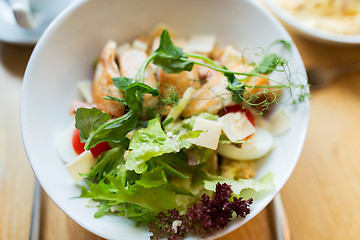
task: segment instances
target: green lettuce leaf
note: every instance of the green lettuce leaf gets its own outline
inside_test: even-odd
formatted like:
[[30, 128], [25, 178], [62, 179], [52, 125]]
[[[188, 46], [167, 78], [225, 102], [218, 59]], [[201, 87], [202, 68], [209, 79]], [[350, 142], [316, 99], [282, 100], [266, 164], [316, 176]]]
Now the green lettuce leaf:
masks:
[[101, 200], [103, 201], [99, 201], [99, 205], [97, 206], [98, 210], [97, 211], [94, 215], [95, 218], [99, 218], [103, 216], [105, 213], [109, 212], [109, 206], [110, 208], [109, 202], [111, 201], [107, 201]]
[[152, 188], [162, 186], [166, 184], [167, 184], [167, 179], [164, 172], [163, 167], [160, 167], [153, 169], [150, 171], [145, 171], [142, 175], [141, 179], [137, 181], [136, 180], [136, 184], [142, 186], [146, 188]]
[[148, 222], [151, 220], [153, 220], [158, 213], [150, 209], [139, 206], [140, 205], [125, 203], [121, 203], [123, 204], [119, 204], [118, 209], [119, 212], [118, 215], [126, 217], [133, 220], [137, 222]]
[[234, 194], [243, 196], [243, 191], [250, 189], [256, 192], [270, 190], [274, 189], [274, 181], [273, 183], [274, 174], [271, 172], [266, 173], [261, 179], [258, 180], [254, 179], [246, 179], [232, 180], [221, 177], [213, 176], [215, 177], [211, 180], [206, 180], [204, 181], [204, 185], [207, 190], [210, 190], [215, 192], [216, 186], [216, 185], [219, 181], [221, 184], [225, 183], [229, 185], [231, 185], [232, 191], [233, 189]]
[[135, 170], [136, 173], [141, 173], [146, 171], [147, 167], [146, 162], [152, 158], [168, 153], [175, 152], [179, 152], [179, 142], [168, 137], [166, 133], [162, 130], [160, 120], [159, 118], [154, 118], [148, 122], [147, 128], [141, 129], [136, 131], [133, 135], [131, 139], [129, 149], [133, 150], [128, 154], [126, 162], [126, 168], [129, 170]]
[[187, 154], [190, 160], [191, 164], [192, 165], [196, 165], [198, 164], [207, 162], [210, 158], [212, 156], [213, 150], [212, 150], [208, 148], [201, 147], [194, 145], [191, 146], [191, 147], [185, 150], [184, 150]]
[[117, 201], [120, 203], [128, 203], [137, 205], [155, 212], [159, 212], [176, 207], [174, 197], [174, 193], [168, 188], [162, 186], [150, 188], [147, 188], [138, 184], [128, 185], [126, 183], [126, 173], [127, 171], [124, 165], [119, 166], [119, 174], [115, 176], [109, 174], [104, 176], [104, 179], [100, 182], [96, 184], [86, 180], [87, 188], [83, 185], [80, 197], [87, 198], [91, 198], [95, 200], [100, 200]]
[[158, 167], [162, 167], [167, 177], [168, 176], [172, 176], [180, 178], [187, 179], [191, 176], [185, 173], [182, 173], [187, 170], [186, 166], [188, 165], [187, 162], [188, 158], [186, 153], [182, 151], [179, 152], [175, 153], [169, 153], [150, 159], [147, 163], [149, 169], [157, 168]]
[[166, 132], [171, 132], [178, 135], [184, 134], [192, 130], [195, 122], [196, 118], [201, 118], [213, 121], [217, 121], [219, 117], [219, 116], [204, 112], [205, 113], [200, 113], [199, 115], [190, 117], [191, 118], [187, 118], [181, 121], [176, 121], [168, 123], [166, 126], [164, 126]]
[[99, 200], [98, 210], [94, 215], [95, 218], [99, 218], [103, 216], [108, 213], [117, 213], [118, 215], [126, 217], [140, 223], [140, 222], [144, 222], [146, 223], [154, 219], [157, 214], [158, 213], [150, 209], [139, 206], [139, 205], [127, 203], [120, 203], [117, 201], [113, 201], [101, 200], [100, 202]]

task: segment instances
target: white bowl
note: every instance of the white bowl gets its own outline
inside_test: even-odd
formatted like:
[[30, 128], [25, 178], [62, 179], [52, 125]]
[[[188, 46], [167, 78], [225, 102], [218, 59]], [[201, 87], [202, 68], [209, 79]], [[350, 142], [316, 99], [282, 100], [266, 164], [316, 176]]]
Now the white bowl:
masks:
[[[68, 111], [70, 103], [79, 97], [75, 86], [79, 81], [92, 78], [92, 63], [108, 39], [112, 39], [119, 43], [128, 41], [141, 34], [147, 34], [158, 22], [163, 22], [173, 27], [181, 37], [194, 33], [215, 33], [218, 37], [220, 44], [233, 43], [242, 49], [268, 46], [277, 39], [291, 40], [289, 35], [276, 19], [261, 6], [252, 0], [228, 0], [224, 1], [212, 0], [187, 0], [179, 1], [157, 0], [148, 1], [142, 0], [90, 0], [77, 2], [62, 12], [48, 28], [37, 44], [29, 61], [24, 78], [21, 105], [21, 124], [24, 143], [29, 160], [34, 171], [43, 188], [55, 203], [68, 215], [86, 229], [104, 238], [117, 239], [148, 239], [150, 235], [146, 228], [139, 228], [130, 220], [116, 216], [105, 216], [98, 219], [94, 218], [95, 209], [84, 207], [82, 199], [76, 198], [80, 193], [79, 187], [75, 185], [56, 152], [55, 147], [56, 138], [66, 129], [71, 120]], [[259, 213], [272, 199], [285, 183], [291, 174], [297, 162], [306, 136], [309, 114], [309, 104], [305, 103], [293, 109], [291, 117], [293, 126], [290, 131], [276, 139], [278, 146], [260, 168], [258, 172], [259, 178], [269, 171], [274, 171], [276, 187], [273, 192], [258, 200], [252, 205], [250, 214], [244, 219], [235, 220], [223, 230], [211, 237], [219, 237], [232, 231], [244, 224]], [[295, 46], [290, 51], [280, 50], [279, 54], [288, 59], [291, 68], [304, 74], [302, 80], [306, 83], [305, 71], [301, 58]]]
[[276, 15], [279, 19], [289, 30], [306, 37], [316, 41], [337, 44], [360, 44], [360, 34], [354, 35], [339, 34], [333, 33], [323, 30], [314, 28], [305, 24], [299, 19], [293, 16], [290, 12], [286, 10], [276, 3], [276, 0], [260, 0], [267, 6], [272, 13]]

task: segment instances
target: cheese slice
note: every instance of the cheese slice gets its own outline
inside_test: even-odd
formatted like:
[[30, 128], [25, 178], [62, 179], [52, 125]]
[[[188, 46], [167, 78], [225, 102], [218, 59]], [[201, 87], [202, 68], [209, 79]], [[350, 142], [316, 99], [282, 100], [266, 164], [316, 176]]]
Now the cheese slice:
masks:
[[191, 143], [200, 146], [211, 149], [216, 150], [218, 146], [220, 136], [222, 129], [222, 124], [218, 122], [213, 121], [201, 118], [196, 118], [194, 125], [193, 130], [203, 130], [204, 132], [200, 134], [200, 136], [196, 138], [190, 140]]
[[225, 134], [229, 139], [232, 142], [237, 142], [244, 139], [249, 136], [255, 133], [256, 129], [255, 128], [251, 123], [243, 112], [237, 112], [235, 113], [229, 113], [220, 118], [219, 120], [223, 125], [223, 130]]
[[96, 163], [96, 157], [95, 159], [90, 151], [85, 151], [82, 153], [73, 161], [69, 163], [65, 166], [69, 172], [75, 182], [78, 182], [85, 178], [80, 175], [80, 173], [87, 174]]

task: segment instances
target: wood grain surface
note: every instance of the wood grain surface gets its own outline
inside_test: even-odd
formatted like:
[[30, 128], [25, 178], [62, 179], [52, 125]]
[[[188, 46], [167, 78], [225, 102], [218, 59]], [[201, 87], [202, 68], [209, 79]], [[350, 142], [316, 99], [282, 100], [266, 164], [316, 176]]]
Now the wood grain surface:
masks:
[[[292, 239], [296, 240], [311, 239], [360, 239], [360, 121], [360, 73], [356, 73], [342, 76], [326, 87], [318, 90], [312, 90], [311, 115], [307, 139], [297, 167], [282, 191], [283, 201], [287, 212]], [[0, 183], [0, 239], [28, 239], [31, 214], [34, 175], [26, 157], [21, 138], [19, 118], [19, 107], [22, 78], [32, 47], [26, 47], [8, 44], [0, 43]], [[335, 66], [360, 61], [360, 46], [343, 46], [319, 43], [298, 37], [293, 38], [299, 49], [306, 66]], [[41, 219], [41, 239], [78, 240], [101, 239], [81, 227], [68, 217], [43, 193]], [[226, 240], [244, 239], [249, 240], [263, 240], [274, 239], [273, 227], [267, 207], [259, 215], [237, 230], [219, 239]]]

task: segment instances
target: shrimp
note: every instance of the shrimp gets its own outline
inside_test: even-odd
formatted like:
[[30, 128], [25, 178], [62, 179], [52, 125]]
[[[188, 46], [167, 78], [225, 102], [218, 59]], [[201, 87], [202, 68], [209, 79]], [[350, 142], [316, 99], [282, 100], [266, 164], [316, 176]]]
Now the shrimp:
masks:
[[222, 73], [211, 70], [210, 76], [205, 84], [201, 87], [194, 93], [193, 98], [183, 112], [182, 115], [185, 118], [189, 117], [193, 115], [197, 115], [203, 112], [207, 112], [212, 114], [216, 114], [224, 107], [229, 106], [235, 104], [231, 100], [231, 93], [226, 89], [227, 83], [227, 79]]
[[110, 101], [102, 98], [107, 95], [123, 99], [124, 95], [122, 91], [117, 88], [113, 85], [112, 78], [118, 77], [120, 76], [119, 69], [115, 61], [115, 52], [117, 45], [114, 41], [108, 41], [101, 52], [99, 58], [94, 75], [93, 80], [92, 91], [94, 102], [99, 109], [115, 117], [121, 117], [124, 113], [124, 106], [120, 102]]
[[[211, 70], [206, 73], [207, 82], [197, 90], [193, 96], [194, 98], [184, 110], [182, 114], [183, 117], [189, 117], [193, 115], [197, 115], [203, 112], [208, 112], [214, 114], [216, 114], [224, 107], [230, 106], [235, 104], [231, 99], [231, 94], [229, 90], [227, 90], [227, 78], [222, 73]], [[249, 72], [254, 68], [244, 63], [244, 62], [240, 52], [232, 46], [230, 45], [222, 50], [217, 49], [217, 57], [219, 60], [220, 64], [226, 66], [230, 71], [241, 72]], [[254, 76], [244, 82], [245, 84], [253, 86], [268, 85], [269, 81], [266, 77]], [[246, 94], [253, 95], [264, 90], [261, 88], [246, 87]], [[198, 75], [201, 80], [204, 71], [201, 68]]]
[[[253, 76], [243, 83], [252, 86], [256, 86], [267, 85], [269, 84], [269, 80], [267, 78], [258, 76]], [[244, 63], [240, 62], [233, 62], [232, 64], [228, 64], [228, 66], [227, 66], [230, 71], [243, 72], [249, 72], [252, 70], [252, 66], [251, 68], [248, 66], [244, 65]], [[256, 94], [264, 90], [263, 88], [259, 88], [247, 87], [245, 89], [246, 93], [251, 95]]]
[[185, 71], [178, 73], [173, 74], [175, 73], [170, 74], [165, 72], [161, 69], [160, 68], [158, 76], [161, 96], [164, 98], [166, 98], [170, 96], [170, 91], [174, 91], [178, 94], [179, 98], [181, 98], [186, 90], [190, 87], [192, 87], [196, 89], [200, 87], [200, 81], [198, 80], [197, 79], [196, 75], [199, 75], [193, 72], [192, 70], [191, 72]]
[[[234, 47], [231, 45], [229, 45], [223, 49], [220, 59], [221, 64], [227, 67], [230, 71], [243, 72], [251, 72], [254, 66], [250, 66], [244, 62], [240, 52]], [[247, 81], [243, 82], [248, 85], [254, 86], [267, 85], [269, 84], [269, 80], [267, 78], [258, 76], [252, 76], [254, 77], [250, 77]], [[256, 94], [264, 90], [261, 88], [256, 88], [246, 87], [245, 91], [249, 94]]]
[[[132, 78], [136, 77], [136, 74], [138, 70], [147, 59], [148, 57], [147, 53], [143, 50], [131, 47], [130, 47], [118, 52], [118, 60], [120, 65], [120, 69], [121, 75], [128, 78]], [[153, 88], [157, 88], [158, 83], [154, 73], [150, 64], [145, 71], [145, 76], [144, 83], [152, 87]], [[154, 97], [150, 94], [145, 94], [143, 104], [146, 107], [153, 107], [158, 103], [159, 99]]]

